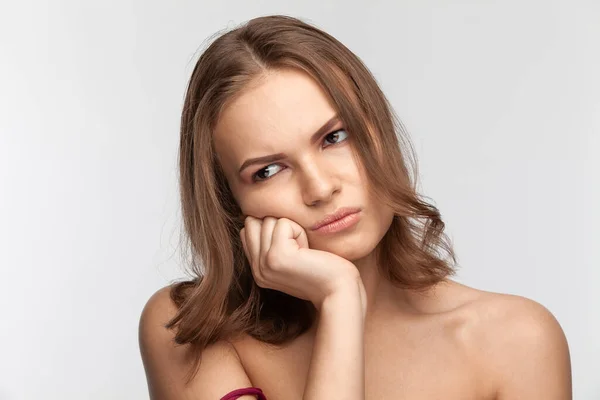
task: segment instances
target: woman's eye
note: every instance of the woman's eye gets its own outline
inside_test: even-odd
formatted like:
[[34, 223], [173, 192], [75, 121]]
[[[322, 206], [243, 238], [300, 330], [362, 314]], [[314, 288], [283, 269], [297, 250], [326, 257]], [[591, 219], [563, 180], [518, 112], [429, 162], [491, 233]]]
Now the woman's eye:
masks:
[[[343, 129], [339, 129], [326, 135], [325, 139], [327, 140], [327, 138], [331, 137], [333, 135], [337, 135], [339, 137], [340, 132], [343, 132], [346, 137], [348, 136], [347, 132]], [[338, 143], [337, 141], [336, 143]], [[334, 142], [333, 144], [335, 144]]]
[[[261, 182], [269, 179], [274, 175], [263, 176], [267, 174], [280, 167], [278, 164], [271, 164], [261, 169], [255, 173], [252, 177], [252, 182]], [[348, 136], [347, 132], [343, 129], [339, 129], [330, 133], [325, 136], [325, 142], [329, 138], [333, 137], [336, 141], [329, 145], [334, 145], [344, 141]], [[337, 139], [342, 131], [345, 138], [341, 140]]]
[[261, 176], [265, 173], [272, 172], [277, 166], [278, 168], [278, 164], [271, 164], [255, 173], [252, 178], [254, 182], [259, 181], [263, 181], [269, 179], [273, 175], [269, 176]]

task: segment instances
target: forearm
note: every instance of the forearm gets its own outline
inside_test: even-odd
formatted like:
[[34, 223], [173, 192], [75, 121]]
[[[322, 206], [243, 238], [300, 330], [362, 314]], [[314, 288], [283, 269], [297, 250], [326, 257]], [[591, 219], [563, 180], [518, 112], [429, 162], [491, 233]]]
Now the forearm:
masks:
[[304, 393], [303, 400], [310, 400], [340, 399], [345, 400], [365, 400], [364, 379], [364, 311], [363, 300], [364, 293], [358, 281], [350, 283], [334, 294], [325, 299], [321, 307], [310, 366]]

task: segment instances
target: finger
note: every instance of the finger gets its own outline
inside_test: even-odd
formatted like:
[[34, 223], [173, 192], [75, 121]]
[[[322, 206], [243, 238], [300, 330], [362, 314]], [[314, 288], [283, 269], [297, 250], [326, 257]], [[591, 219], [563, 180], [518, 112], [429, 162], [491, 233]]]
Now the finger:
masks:
[[248, 216], [245, 221], [245, 238], [246, 248], [248, 253], [248, 257], [253, 268], [258, 265], [259, 258], [260, 252], [260, 234], [261, 230], [262, 220]]
[[305, 229], [301, 226], [296, 224], [296, 225], [297, 226], [293, 227], [294, 231], [294, 236], [297, 242], [301, 248], [309, 248], [309, 245], [307, 235]]
[[272, 246], [272, 242], [273, 230], [277, 222], [277, 219], [273, 217], [264, 217], [261, 230], [260, 253], [260, 258], [262, 261]]
[[245, 238], [245, 228], [242, 228], [240, 231], [239, 236], [240, 234], [240, 238], [245, 256], [249, 259], [249, 258], [246, 247]]
[[293, 221], [286, 218], [280, 218], [278, 221], [274, 229], [271, 246], [274, 247], [284, 246], [285, 247], [290, 246], [290, 241], [294, 242], [292, 244], [301, 248], [308, 248], [308, 242], [305, 230], [300, 225]]

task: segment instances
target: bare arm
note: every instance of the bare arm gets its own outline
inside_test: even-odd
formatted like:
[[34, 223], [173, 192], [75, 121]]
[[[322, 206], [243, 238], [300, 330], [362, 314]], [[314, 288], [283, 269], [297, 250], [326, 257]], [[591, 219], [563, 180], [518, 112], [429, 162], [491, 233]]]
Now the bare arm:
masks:
[[[139, 326], [139, 342], [141, 355], [146, 375], [149, 393], [151, 400], [217, 400], [232, 390], [253, 386], [243, 368], [235, 350], [230, 343], [223, 341], [210, 346], [203, 350], [199, 371], [189, 385], [185, 385], [185, 379], [190, 367], [193, 358], [188, 345], [176, 346], [173, 341], [174, 335], [172, 331], [167, 330], [164, 326], [176, 313], [176, 307], [172, 302], [169, 296], [170, 287], [166, 287], [160, 290], [149, 299], [142, 313]], [[255, 396], [245, 395], [238, 400], [256, 400]]]
[[[163, 326], [176, 314], [176, 307], [170, 300], [168, 287], [162, 289], [152, 296], [143, 310], [139, 327], [139, 343], [151, 400], [217, 400], [232, 390], [253, 386], [233, 346], [225, 341], [214, 344], [203, 350], [199, 371], [189, 385], [185, 385], [186, 374], [191, 365], [192, 355], [188, 346], [176, 346], [173, 341], [174, 334]], [[358, 280], [349, 279], [348, 285], [341, 285], [340, 289], [325, 299], [321, 307], [316, 336], [303, 400], [339, 399], [364, 400], [364, 359], [363, 344], [365, 301], [363, 286], [359, 276]], [[245, 395], [238, 400], [255, 400], [255, 396]]]
[[318, 325], [311, 361], [303, 398], [305, 400], [339, 399], [356, 400], [365, 400], [364, 367], [364, 339], [365, 297], [363, 283], [358, 276], [357, 280], [351, 280], [348, 286], [325, 299], [320, 310]]

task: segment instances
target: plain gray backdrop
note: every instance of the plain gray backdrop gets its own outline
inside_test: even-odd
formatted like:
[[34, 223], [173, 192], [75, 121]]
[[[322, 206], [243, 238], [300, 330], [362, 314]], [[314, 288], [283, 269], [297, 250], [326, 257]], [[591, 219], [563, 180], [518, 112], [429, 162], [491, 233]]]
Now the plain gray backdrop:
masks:
[[565, 330], [571, 350], [575, 399], [600, 400], [600, 273], [600, 78], [600, 3], [596, 1], [296, 1], [37, 1], [2, 1], [0, 15], [0, 399], [144, 399], [148, 397], [137, 341], [138, 319], [144, 303], [154, 291], [183, 276], [177, 246], [181, 226], [177, 182], [177, 158], [179, 119], [186, 83], [206, 39], [214, 33], [260, 15], [283, 13], [301, 18], [333, 34], [366, 62], [412, 136], [419, 158], [423, 192], [439, 207], [455, 244], [461, 268], [457, 280], [478, 288], [534, 298], [553, 312]]

